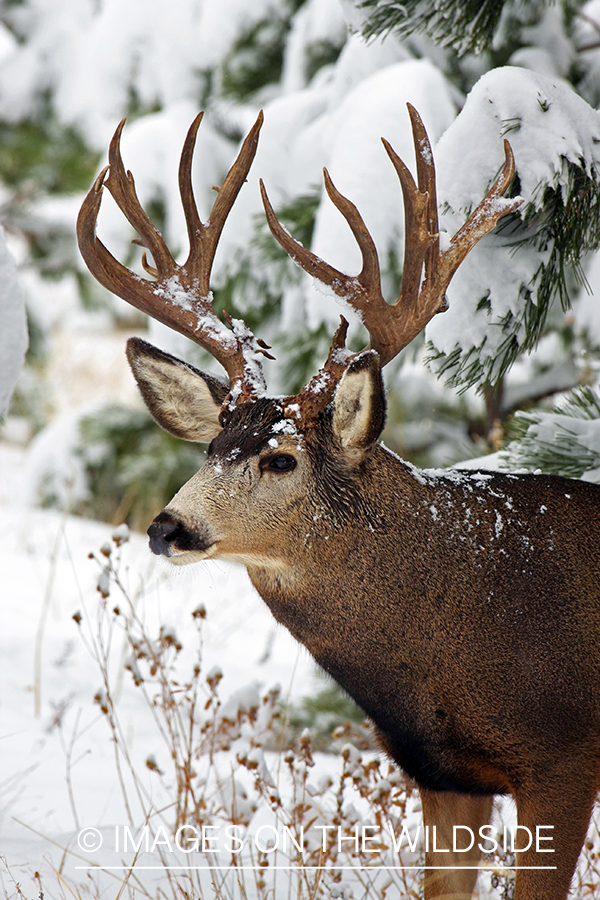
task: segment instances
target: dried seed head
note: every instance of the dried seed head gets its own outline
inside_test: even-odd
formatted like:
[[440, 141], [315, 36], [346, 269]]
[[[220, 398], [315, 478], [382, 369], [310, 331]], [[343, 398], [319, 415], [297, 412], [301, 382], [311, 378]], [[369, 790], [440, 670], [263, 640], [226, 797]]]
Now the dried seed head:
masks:
[[146, 767], [150, 770], [155, 772], [160, 775], [163, 774], [156, 761], [154, 755], [149, 755], [145, 762]]
[[94, 702], [99, 705], [101, 710], [104, 714], [108, 714], [109, 710], [107, 698], [105, 693], [103, 689], [101, 689], [94, 695]]
[[98, 591], [104, 599], [108, 598], [110, 591], [110, 574], [107, 568], [103, 569], [98, 577], [97, 586]]
[[130, 538], [130, 532], [128, 526], [124, 523], [115, 528], [113, 532], [111, 537], [116, 546], [119, 547], [124, 543], [128, 542]]

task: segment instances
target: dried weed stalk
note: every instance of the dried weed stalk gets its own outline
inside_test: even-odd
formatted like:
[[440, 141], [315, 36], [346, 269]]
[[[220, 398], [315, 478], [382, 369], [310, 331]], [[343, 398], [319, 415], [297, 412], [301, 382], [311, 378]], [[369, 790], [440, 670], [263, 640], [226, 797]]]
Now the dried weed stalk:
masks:
[[[152, 836], [167, 826], [171, 835], [235, 827], [235, 841], [228, 848], [198, 847], [194, 860], [205, 868], [185, 871], [167, 870], [158, 894], [184, 900], [215, 896], [220, 900], [294, 898], [301, 900], [377, 900], [420, 897], [424, 856], [420, 845], [414, 851], [400, 841], [403, 827], [415, 832], [420, 823], [418, 796], [397, 768], [373, 753], [363, 754], [353, 742], [346, 743], [337, 757], [321, 755], [316, 766], [309, 730], [291, 745], [285, 738], [285, 715], [278, 687], [259, 694], [254, 686], [243, 687], [223, 703], [219, 694], [220, 669], [202, 672], [203, 627], [207, 613], [201, 605], [190, 615], [195, 644], [193, 661], [184, 674], [182, 645], [173, 629], [162, 627], [151, 637], [120, 577], [121, 555], [128, 534], [122, 526], [94, 557], [99, 567], [98, 590], [100, 597], [95, 618], [74, 616], [99, 669], [103, 685], [94, 698], [107, 722], [114, 745], [115, 762], [131, 828], [148, 827]], [[151, 714], [165, 753], [146, 756], [144, 772], [134, 759], [119, 719], [111, 673], [115, 634], [123, 634], [127, 648], [125, 665]], [[480, 878], [480, 896], [510, 899], [514, 891], [514, 873], [501, 870], [515, 860], [499, 853], [485, 862], [501, 869]], [[578, 897], [596, 897], [600, 876], [596, 844], [589, 841], [578, 878]], [[137, 853], [121, 889], [149, 894], [135, 868]], [[148, 769], [159, 782], [168, 801], [158, 809], [148, 784]], [[161, 844], [155, 850], [166, 867], [172, 860]], [[348, 724], [335, 730], [334, 740], [351, 736]], [[269, 836], [256, 840], [261, 830]]]

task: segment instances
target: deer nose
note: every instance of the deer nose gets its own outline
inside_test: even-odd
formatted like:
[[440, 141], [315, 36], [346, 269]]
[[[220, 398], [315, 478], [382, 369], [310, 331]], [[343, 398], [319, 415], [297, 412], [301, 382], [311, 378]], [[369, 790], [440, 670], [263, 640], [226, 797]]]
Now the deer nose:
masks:
[[149, 540], [150, 549], [155, 555], [171, 556], [171, 547], [177, 536], [181, 534], [183, 529], [180, 523], [172, 519], [163, 513], [154, 520], [147, 529]]

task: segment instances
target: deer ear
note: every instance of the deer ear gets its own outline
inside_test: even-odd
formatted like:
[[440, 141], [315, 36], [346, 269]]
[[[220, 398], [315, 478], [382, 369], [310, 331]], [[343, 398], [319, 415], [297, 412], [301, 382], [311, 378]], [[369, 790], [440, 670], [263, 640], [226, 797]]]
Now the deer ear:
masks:
[[127, 357], [143, 399], [150, 413], [160, 426], [173, 435], [184, 440], [209, 443], [221, 430], [218, 418], [222, 403], [228, 392], [228, 385], [213, 376], [199, 371], [189, 364], [159, 349], [139, 338], [132, 338], [127, 341]]
[[378, 440], [385, 422], [386, 405], [379, 355], [373, 351], [366, 351], [353, 358], [341, 379], [334, 396], [333, 430], [343, 447], [352, 450], [365, 450]]

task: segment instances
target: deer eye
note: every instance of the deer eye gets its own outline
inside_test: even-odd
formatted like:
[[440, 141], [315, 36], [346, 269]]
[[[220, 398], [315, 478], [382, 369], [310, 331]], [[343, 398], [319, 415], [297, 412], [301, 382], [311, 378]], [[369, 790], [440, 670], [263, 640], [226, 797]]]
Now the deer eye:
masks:
[[274, 454], [276, 455], [269, 456], [261, 460], [260, 466], [263, 471], [267, 470], [280, 473], [292, 471], [296, 465], [296, 460], [293, 456], [286, 454]]

